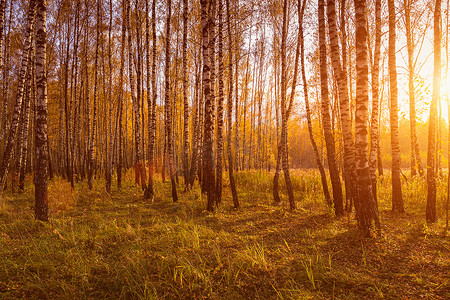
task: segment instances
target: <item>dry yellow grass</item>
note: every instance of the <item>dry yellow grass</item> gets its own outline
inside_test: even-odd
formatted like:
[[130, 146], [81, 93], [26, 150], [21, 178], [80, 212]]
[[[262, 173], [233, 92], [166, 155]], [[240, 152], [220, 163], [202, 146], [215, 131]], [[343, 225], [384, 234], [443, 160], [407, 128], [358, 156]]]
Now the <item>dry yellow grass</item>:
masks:
[[[302, 299], [450, 299], [450, 285], [448, 274], [450, 263], [450, 239], [442, 234], [445, 225], [442, 218], [436, 224], [427, 226], [424, 219], [425, 201], [425, 181], [419, 177], [403, 183], [406, 214], [397, 214], [390, 211], [390, 179], [385, 177], [378, 187], [382, 236], [371, 239], [363, 239], [358, 231], [354, 217], [336, 219], [324, 205], [318, 174], [313, 172], [295, 171], [293, 177], [298, 208], [294, 213], [288, 210], [286, 195], [281, 188], [283, 203], [277, 206], [271, 205], [271, 173], [241, 172], [237, 175], [238, 191], [242, 206], [240, 210], [233, 210], [229, 189], [225, 189], [222, 206], [213, 213], [205, 212], [206, 201], [196, 183], [190, 192], [180, 192], [180, 202], [171, 202], [171, 182], [157, 180], [155, 202], [150, 202], [142, 198], [142, 190], [135, 185], [131, 177], [127, 177], [120, 191], [114, 185], [111, 194], [105, 192], [104, 180], [95, 180], [93, 190], [89, 190], [85, 182], [76, 183], [76, 193], [72, 192], [69, 184], [57, 178], [49, 187], [49, 202], [54, 211], [49, 222], [35, 221], [33, 215], [34, 197], [32, 187], [28, 186], [22, 194], [8, 194], [6, 211], [0, 214], [0, 299]], [[439, 192], [444, 191], [445, 185], [439, 185]]]

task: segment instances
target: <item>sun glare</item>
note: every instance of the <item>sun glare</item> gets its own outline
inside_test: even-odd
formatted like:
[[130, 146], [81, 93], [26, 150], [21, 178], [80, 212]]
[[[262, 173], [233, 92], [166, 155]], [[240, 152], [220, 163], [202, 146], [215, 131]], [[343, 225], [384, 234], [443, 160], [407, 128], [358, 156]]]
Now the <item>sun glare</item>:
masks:
[[441, 86], [441, 94], [442, 106], [443, 106], [447, 106], [445, 108], [443, 107], [442, 110], [442, 116], [448, 125], [449, 120], [449, 112], [448, 108], [450, 107], [450, 80], [450, 76], [448, 76], [447, 72], [443, 71], [445, 72], [443, 78]]

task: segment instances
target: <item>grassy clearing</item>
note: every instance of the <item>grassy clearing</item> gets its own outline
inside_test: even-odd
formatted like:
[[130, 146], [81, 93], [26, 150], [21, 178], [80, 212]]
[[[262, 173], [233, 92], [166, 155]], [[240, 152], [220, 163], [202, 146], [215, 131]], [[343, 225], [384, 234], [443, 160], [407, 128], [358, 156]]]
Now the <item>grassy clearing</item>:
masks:
[[[420, 298], [441, 299], [450, 298], [450, 240], [442, 235], [444, 226], [443, 215], [437, 224], [427, 227], [424, 220], [426, 188], [421, 179], [410, 179], [403, 186], [407, 213], [399, 215], [390, 212], [390, 196], [389, 179], [385, 178], [379, 183], [380, 207], [383, 237], [367, 240], [361, 239], [352, 216], [336, 220], [325, 207], [318, 174], [311, 171], [293, 171], [293, 181], [298, 207], [296, 212], [289, 212], [286, 199], [281, 206], [273, 206], [271, 197], [272, 175], [258, 172], [237, 173], [238, 193], [243, 207], [238, 211], [233, 210], [227, 182], [225, 182], [223, 205], [213, 214], [204, 211], [206, 200], [197, 187], [188, 193], [180, 193], [179, 203], [170, 202], [170, 183], [157, 182], [155, 203], [146, 202], [129, 177], [122, 190], [113, 189], [112, 195], [105, 194], [102, 180], [97, 181], [93, 191], [89, 191], [85, 184], [79, 184], [74, 191], [60, 178], [49, 185], [49, 198], [52, 215], [49, 224], [33, 220], [33, 192], [31, 184], [23, 194], [6, 194], [0, 212], [0, 298], [68, 298], [72, 299], [95, 298], [151, 299], [166, 298], [176, 299], [203, 298], [237, 299], [272, 298], [290, 299], [327, 298], [369, 299], [378, 298]], [[439, 209], [444, 205], [440, 194]]]

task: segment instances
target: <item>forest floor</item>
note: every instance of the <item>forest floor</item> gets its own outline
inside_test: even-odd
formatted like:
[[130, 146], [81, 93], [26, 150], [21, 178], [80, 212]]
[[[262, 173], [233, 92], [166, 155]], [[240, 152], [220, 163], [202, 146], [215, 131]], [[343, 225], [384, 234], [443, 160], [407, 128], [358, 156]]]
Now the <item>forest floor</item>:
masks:
[[[179, 203], [172, 203], [170, 196], [170, 180], [162, 184], [159, 178], [156, 185], [156, 197], [153, 203], [143, 199], [141, 190], [136, 188], [129, 176], [120, 191], [114, 187], [111, 195], [104, 192], [104, 183], [98, 179], [92, 192], [88, 190], [85, 183], [79, 183], [73, 191], [63, 179], [56, 179], [49, 183], [50, 222], [43, 223], [33, 219], [33, 187], [29, 181], [23, 194], [4, 192], [0, 211], [0, 299], [28, 298], [71, 299], [121, 298], [126, 299], [190, 299], [194, 298], [221, 299], [374, 299], [379, 298], [418, 299], [450, 299], [450, 237], [443, 234], [445, 228], [444, 197], [439, 193], [438, 209], [440, 222], [428, 227], [424, 219], [426, 187], [423, 179], [409, 179], [403, 186], [406, 214], [395, 214], [390, 211], [390, 180], [386, 177], [379, 185], [379, 205], [383, 236], [364, 240], [358, 231], [353, 215], [339, 219], [334, 218], [324, 204], [318, 173], [311, 171], [293, 171], [293, 178], [297, 207], [297, 211], [289, 212], [286, 196], [282, 193], [283, 203], [278, 206], [272, 204], [272, 173], [246, 172], [236, 174], [241, 207], [238, 211], [232, 208], [228, 184], [224, 183], [224, 195], [221, 207], [214, 213], [205, 212], [206, 200], [197, 187], [185, 193], [179, 185]], [[443, 182], [440, 190], [446, 190]]]

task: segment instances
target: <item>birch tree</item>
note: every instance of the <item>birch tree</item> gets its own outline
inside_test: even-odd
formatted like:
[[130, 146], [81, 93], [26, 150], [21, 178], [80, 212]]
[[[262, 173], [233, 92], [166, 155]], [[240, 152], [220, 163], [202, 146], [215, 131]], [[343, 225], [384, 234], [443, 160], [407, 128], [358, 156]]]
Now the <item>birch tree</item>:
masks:
[[374, 198], [371, 185], [372, 183], [370, 176], [368, 160], [368, 82], [368, 47], [367, 10], [367, 4], [366, 0], [354, 0], [356, 28], [356, 76], [356, 106], [355, 119], [356, 133], [355, 137], [356, 157], [356, 164], [358, 184], [358, 196], [355, 205], [357, 220], [360, 228], [365, 236], [370, 236], [373, 222], [380, 233], [380, 227], [378, 213], [378, 208]]
[[327, 50], [325, 32], [325, 17], [324, 0], [318, 0], [319, 40], [320, 75], [321, 88], [322, 114], [323, 128], [327, 152], [327, 157], [333, 193], [333, 201], [335, 208], [339, 209], [343, 201], [342, 194], [342, 188], [336, 160], [335, 147], [335, 140], [331, 128], [331, 124], [329, 96], [328, 82], [327, 65]]
[[178, 200], [175, 177], [174, 156], [173, 148], [172, 121], [170, 91], [170, 28], [172, 9], [171, 4], [171, 0], [168, 0], [168, 7], [166, 23], [165, 50], [165, 70], [164, 74], [165, 78], [165, 135], [167, 142], [167, 156], [168, 168], [171, 181], [172, 189], [172, 198], [173, 202], [179, 201]]
[[233, 171], [233, 164], [232, 145], [231, 147], [232, 139], [232, 124], [233, 102], [233, 48], [231, 28], [230, 13], [230, 0], [226, 0], [226, 11], [227, 24], [229, 53], [228, 70], [228, 82], [229, 86], [228, 88], [227, 111], [227, 143], [228, 165], [228, 170], [234, 208], [238, 209], [240, 206], [237, 194]]
[[[37, 31], [36, 38], [36, 78], [37, 88], [36, 111], [35, 136], [35, 163], [36, 161], [34, 182], [35, 184], [35, 218], [42, 221], [48, 221], [48, 207], [47, 184], [48, 169], [47, 128], [47, 91], [46, 48], [46, 0], [37, 0], [37, 10], [36, 27]], [[32, 0], [30, 6], [35, 6]]]
[[211, 70], [211, 58], [213, 45], [210, 41], [211, 27], [212, 22], [210, 12], [208, 8], [212, 5], [214, 0], [201, 0], [201, 18], [202, 38], [203, 60], [203, 69], [202, 73], [203, 87], [203, 96], [205, 101], [204, 110], [203, 157], [203, 167], [205, 187], [207, 195], [207, 211], [214, 211], [215, 197], [215, 177], [213, 165], [214, 161], [213, 150], [214, 116], [213, 109], [213, 94], [211, 94], [211, 80], [210, 76]]
[[437, 106], [440, 96], [441, 74], [441, 31], [440, 27], [441, 11], [441, 0], [435, 0], [434, 21], [434, 61], [433, 82], [432, 99], [430, 107], [430, 112], [428, 132], [427, 170], [427, 194], [426, 217], [427, 224], [436, 222], [436, 176], [435, 172], [436, 158], [436, 134], [437, 112]]
[[404, 208], [402, 194], [400, 176], [400, 165], [401, 161], [400, 158], [398, 118], [398, 95], [396, 63], [396, 49], [395, 45], [396, 39], [396, 21], [394, 0], [388, 0], [389, 16], [389, 65], [390, 97], [391, 102], [390, 113], [391, 146], [392, 154], [392, 210], [396, 212], [404, 212]]

